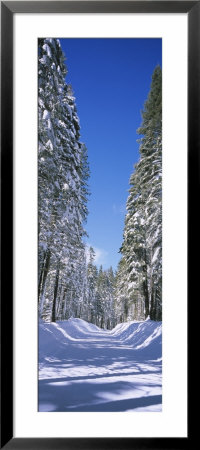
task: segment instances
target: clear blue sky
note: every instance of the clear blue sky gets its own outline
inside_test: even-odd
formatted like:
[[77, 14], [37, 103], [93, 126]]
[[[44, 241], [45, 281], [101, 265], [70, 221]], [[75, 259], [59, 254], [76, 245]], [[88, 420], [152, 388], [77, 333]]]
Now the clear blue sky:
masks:
[[133, 171], [133, 166], [138, 161], [139, 157], [136, 129], [141, 125], [141, 112], [150, 88], [152, 72], [157, 64], [162, 64], [162, 39], [80, 39], [68, 38], [60, 40], [62, 48], [66, 56], [66, 63], [68, 71], [66, 82], [71, 85], [76, 99], [77, 110], [81, 127], [81, 141], [87, 145], [91, 175], [89, 183], [91, 193], [88, 206], [89, 212], [86, 228], [89, 235], [88, 243], [94, 247], [97, 255], [96, 264], [102, 264], [105, 269], [112, 266], [115, 271], [120, 258], [119, 249], [123, 239], [123, 231], [130, 176]]

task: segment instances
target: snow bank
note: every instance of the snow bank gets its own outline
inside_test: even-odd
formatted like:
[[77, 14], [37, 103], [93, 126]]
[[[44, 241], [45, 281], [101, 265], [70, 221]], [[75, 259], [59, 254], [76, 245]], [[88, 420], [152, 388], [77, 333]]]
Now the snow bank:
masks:
[[62, 353], [66, 350], [66, 346], [71, 342], [75, 342], [83, 340], [85, 341], [87, 335], [88, 340], [92, 336], [94, 336], [95, 332], [101, 331], [98, 327], [93, 324], [88, 323], [81, 319], [72, 318], [64, 321], [59, 321], [55, 323], [46, 323], [40, 319], [39, 324], [39, 361], [43, 360], [47, 356], [52, 355], [61, 357]]
[[73, 318], [62, 322], [50, 323], [39, 322], [39, 411], [72, 411], [96, 412], [129, 411], [162, 411], [162, 374], [161, 351], [161, 323], [148, 320], [144, 322], [132, 322], [120, 324], [111, 331], [103, 330], [92, 324], [79, 319]]
[[46, 323], [40, 320], [39, 325], [39, 359], [40, 361], [45, 357], [49, 355], [58, 355], [60, 356], [69, 344], [74, 342], [88, 341], [88, 343], [92, 340], [105, 337], [114, 343], [125, 344], [138, 351], [142, 351], [149, 354], [153, 358], [160, 358], [162, 353], [161, 347], [162, 343], [162, 323], [149, 320], [143, 322], [139, 321], [135, 321], [119, 324], [111, 331], [101, 329], [96, 326], [81, 319], [71, 318], [71, 319], [54, 323]]
[[155, 356], [161, 357], [162, 349], [161, 350], [162, 342], [162, 322], [157, 322], [149, 320], [144, 321], [135, 321], [118, 324], [111, 332], [111, 334], [119, 339], [124, 343], [132, 345], [134, 349], [139, 350], [143, 350], [145, 349], [150, 351], [151, 346], [151, 350], [152, 356], [157, 357]]

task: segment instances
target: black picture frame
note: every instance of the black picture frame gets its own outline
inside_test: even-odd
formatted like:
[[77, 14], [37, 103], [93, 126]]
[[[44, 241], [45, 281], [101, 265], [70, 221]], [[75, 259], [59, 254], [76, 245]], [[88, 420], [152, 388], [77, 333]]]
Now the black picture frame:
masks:
[[[197, 247], [196, 236], [198, 229], [195, 204], [199, 190], [200, 116], [200, 1], [150, 1], [145, 1], [7, 1], [1, 2], [1, 219], [1, 357], [1, 448], [8, 449], [58, 449], [83, 449], [121, 450], [130, 449], [175, 449], [192, 448], [193, 434], [192, 425], [190, 419], [190, 401], [188, 409], [188, 438], [114, 438], [53, 438], [13, 438], [13, 432], [13, 282], [13, 176], [13, 17], [15, 13], [129, 13], [187, 13], [188, 17], [188, 152], [188, 284], [188, 300], [192, 295], [193, 287], [198, 268], [192, 262], [192, 248]], [[188, 301], [188, 317], [190, 317], [190, 302]], [[9, 334], [6, 320], [9, 316]]]

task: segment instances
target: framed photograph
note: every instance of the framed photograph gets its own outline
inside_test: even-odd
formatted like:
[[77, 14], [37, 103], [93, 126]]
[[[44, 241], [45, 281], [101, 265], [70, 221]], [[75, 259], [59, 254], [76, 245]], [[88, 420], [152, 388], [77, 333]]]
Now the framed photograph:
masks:
[[1, 215], [2, 219], [1, 296], [1, 448], [10, 449], [81, 448], [85, 449], [172, 448], [191, 448], [192, 432], [189, 425], [188, 382], [188, 330], [190, 297], [196, 275], [190, 249], [196, 246], [197, 222], [194, 218], [194, 201], [198, 188], [199, 167], [200, 71], [200, 1], [69, 1], [1, 2]]

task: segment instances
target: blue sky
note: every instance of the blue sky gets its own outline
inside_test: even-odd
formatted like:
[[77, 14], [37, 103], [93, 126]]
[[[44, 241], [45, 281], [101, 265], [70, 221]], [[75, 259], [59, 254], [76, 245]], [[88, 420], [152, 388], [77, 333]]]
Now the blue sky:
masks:
[[88, 202], [89, 213], [86, 228], [89, 235], [88, 244], [93, 246], [96, 252], [96, 265], [102, 264], [105, 269], [111, 266], [116, 269], [120, 258], [119, 249], [123, 239], [123, 231], [130, 176], [133, 171], [133, 167], [139, 158], [138, 145], [136, 141], [139, 137], [136, 132], [141, 123], [141, 112], [150, 88], [152, 74], [156, 65], [162, 63], [162, 39], [80, 39], [69, 38], [60, 40], [62, 48], [66, 56], [66, 63], [68, 71], [66, 79], [67, 83], [71, 84], [76, 100], [76, 105], [81, 127], [81, 141], [87, 145], [91, 175], [89, 185], [91, 194]]

